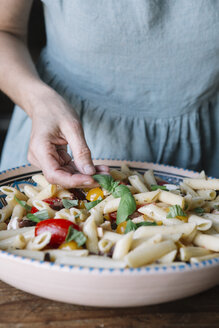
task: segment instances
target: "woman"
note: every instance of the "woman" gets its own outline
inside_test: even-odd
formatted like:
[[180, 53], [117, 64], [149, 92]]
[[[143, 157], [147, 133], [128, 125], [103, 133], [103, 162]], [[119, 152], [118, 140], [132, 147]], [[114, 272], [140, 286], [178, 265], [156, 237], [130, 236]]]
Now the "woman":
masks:
[[[69, 187], [94, 183], [91, 176], [96, 170], [105, 171], [106, 167], [96, 168], [92, 164], [91, 153], [93, 158], [112, 158], [160, 162], [197, 170], [204, 169], [211, 175], [218, 176], [219, 144], [219, 99], [218, 95], [219, 79], [219, 41], [218, 37], [219, 23], [218, 17], [219, 1], [209, 1], [183, 0], [179, 1], [131, 0], [92, 1], [43, 0], [44, 7], [47, 37], [47, 45], [42, 53], [36, 70], [33, 65], [25, 43], [25, 38], [31, 1], [27, 0], [1, 0], [0, 9], [0, 86], [18, 105], [15, 109], [3, 151], [1, 169], [24, 164], [27, 160], [41, 168], [49, 181]], [[74, 157], [74, 164], [65, 150], [66, 144], [69, 145]]]

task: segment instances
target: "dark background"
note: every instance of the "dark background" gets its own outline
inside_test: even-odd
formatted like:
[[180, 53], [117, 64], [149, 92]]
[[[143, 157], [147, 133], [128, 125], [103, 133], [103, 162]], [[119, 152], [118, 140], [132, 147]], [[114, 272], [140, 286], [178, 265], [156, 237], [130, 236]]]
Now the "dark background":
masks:
[[[45, 33], [43, 15], [42, 5], [40, 0], [34, 0], [33, 5], [31, 12], [29, 21], [28, 34], [28, 46], [30, 50], [33, 59], [35, 63], [39, 55], [41, 49], [44, 45], [46, 41], [45, 38]], [[14, 105], [12, 101], [5, 95], [0, 91], [0, 155], [2, 148], [3, 144], [8, 127], [12, 113]]]

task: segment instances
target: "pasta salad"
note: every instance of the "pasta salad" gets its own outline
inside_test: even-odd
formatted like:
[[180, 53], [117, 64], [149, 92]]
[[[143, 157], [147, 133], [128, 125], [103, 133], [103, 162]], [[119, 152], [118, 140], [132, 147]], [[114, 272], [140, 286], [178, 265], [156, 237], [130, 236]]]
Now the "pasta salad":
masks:
[[87, 189], [65, 189], [58, 185], [49, 184], [42, 174], [36, 174], [32, 178], [36, 186], [26, 184], [21, 191], [11, 186], [4, 186], [0, 187], [1, 192], [6, 196], [7, 205], [0, 209], [0, 249], [23, 256], [43, 261], [49, 261], [61, 264], [102, 268], [134, 268], [148, 265], [194, 263], [214, 258], [219, 257], [219, 179], [208, 179], [203, 171], [197, 179], [186, 178], [178, 185], [168, 183], [155, 176], [153, 170], [148, 170], [143, 174], [132, 170], [124, 163], [120, 170], [112, 169], [109, 175], [94, 175], [94, 179], [99, 183], [99, 187]]

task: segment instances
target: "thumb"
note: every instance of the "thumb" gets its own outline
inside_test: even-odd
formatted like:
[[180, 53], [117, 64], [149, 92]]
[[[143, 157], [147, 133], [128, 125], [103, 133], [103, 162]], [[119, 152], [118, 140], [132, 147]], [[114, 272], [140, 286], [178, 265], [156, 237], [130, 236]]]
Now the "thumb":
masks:
[[94, 165], [92, 161], [91, 154], [90, 150], [86, 142], [83, 130], [81, 123], [77, 120], [76, 119], [71, 122], [72, 123], [68, 122], [68, 127], [65, 127], [65, 132], [64, 134], [67, 141], [72, 151], [74, 159], [75, 166], [77, 167], [78, 171], [84, 174], [91, 175], [95, 174], [96, 171]]

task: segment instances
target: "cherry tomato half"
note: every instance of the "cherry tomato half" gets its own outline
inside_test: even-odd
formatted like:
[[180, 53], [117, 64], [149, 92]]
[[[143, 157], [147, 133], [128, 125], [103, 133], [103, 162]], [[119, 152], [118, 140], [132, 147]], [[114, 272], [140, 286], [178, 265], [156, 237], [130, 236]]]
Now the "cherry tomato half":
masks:
[[31, 209], [30, 213], [31, 212], [33, 214], [39, 211], [36, 207], [32, 206]]
[[50, 243], [47, 245], [52, 248], [58, 248], [63, 242], [64, 244], [70, 226], [79, 231], [81, 231], [80, 230], [79, 226], [68, 220], [64, 219], [47, 219], [49, 220], [45, 220], [38, 223], [37, 224], [35, 228], [35, 236], [37, 236], [45, 232], [50, 232], [51, 234], [51, 238]]
[[111, 221], [112, 220], [115, 221], [117, 217], [117, 211], [109, 213], [109, 217]]
[[50, 198], [49, 198], [42, 200], [50, 205], [53, 205], [55, 202], [59, 202], [60, 200], [61, 199], [56, 197], [52, 197]]

